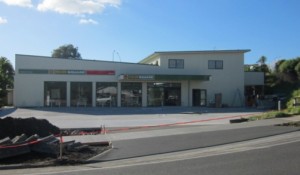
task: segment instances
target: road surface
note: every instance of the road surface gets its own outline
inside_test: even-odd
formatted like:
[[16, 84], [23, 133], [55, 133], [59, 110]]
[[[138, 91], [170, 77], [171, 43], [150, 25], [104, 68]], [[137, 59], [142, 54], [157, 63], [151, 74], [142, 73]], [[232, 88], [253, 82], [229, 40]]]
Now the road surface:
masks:
[[23, 174], [27, 175], [31, 174], [35, 175], [39, 174], [48, 175], [79, 175], [83, 174], [88, 175], [110, 174], [137, 175], [142, 174], [149, 175], [155, 174], [159, 175], [166, 174], [178, 175], [187, 174], [198, 174], [205, 175], [220, 174], [241, 175], [254, 174], [258, 175], [263, 174], [281, 175], [283, 174], [294, 175], [292, 174], [298, 175], [300, 171], [299, 161], [300, 162], [300, 131], [263, 138], [211, 147], [184, 151], [148, 156], [129, 159], [117, 160], [77, 166], [55, 167], [15, 170], [4, 170], [0, 171], [0, 174]]

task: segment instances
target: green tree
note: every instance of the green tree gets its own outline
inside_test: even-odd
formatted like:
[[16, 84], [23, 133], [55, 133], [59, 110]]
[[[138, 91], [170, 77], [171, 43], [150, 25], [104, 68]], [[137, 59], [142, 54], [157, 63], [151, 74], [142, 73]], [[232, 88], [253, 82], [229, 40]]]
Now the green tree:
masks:
[[82, 59], [81, 56], [81, 55], [78, 51], [78, 47], [75, 47], [71, 44], [66, 44], [68, 45], [63, 45], [58, 48], [53, 50], [52, 55], [52, 57], [56, 58], [60, 58], [75, 59]]
[[287, 60], [281, 63], [278, 69], [279, 72], [278, 72], [282, 80], [288, 82], [293, 83], [297, 82], [298, 78], [298, 77], [297, 73], [295, 69], [298, 62], [297, 59], [289, 59], [291, 60]]
[[275, 63], [275, 72], [278, 72], [276, 73], [280, 72], [279, 69], [280, 65], [287, 60], [283, 59], [278, 61]]
[[297, 63], [294, 68], [295, 71], [298, 76], [298, 80], [300, 81], [300, 57], [299, 57], [296, 59]]
[[[4, 57], [0, 57], [0, 99], [4, 100], [3, 99], [7, 96], [7, 88], [12, 88], [13, 86], [13, 84], [14, 70], [12, 65], [8, 59]], [[0, 105], [1, 107], [1, 103], [4, 103], [0, 101]]]
[[263, 56], [261, 56], [257, 62], [258, 64], [259, 62], [259, 65], [258, 70], [264, 72], [265, 73], [270, 72], [269, 69], [269, 68], [266, 63], [267, 59], [267, 57]]
[[265, 64], [267, 60], [268, 59], [264, 56], [261, 56], [257, 62], [258, 63], [261, 65]]

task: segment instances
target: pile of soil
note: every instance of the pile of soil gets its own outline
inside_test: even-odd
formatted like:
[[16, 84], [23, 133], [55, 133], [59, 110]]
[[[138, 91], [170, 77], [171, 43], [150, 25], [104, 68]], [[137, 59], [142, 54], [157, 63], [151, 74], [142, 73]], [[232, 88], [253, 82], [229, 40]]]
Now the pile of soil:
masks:
[[[88, 146], [81, 150], [77, 151], [64, 151], [62, 159], [58, 159], [58, 156], [48, 155], [49, 154], [33, 153], [33, 152], [23, 155], [8, 158], [0, 160], [0, 165], [17, 164], [45, 165], [59, 165], [74, 164], [83, 163], [90, 158], [95, 156], [101, 153], [106, 150], [110, 149], [110, 145], [100, 145], [98, 146]], [[36, 134], [42, 137], [46, 137], [52, 134], [56, 135], [60, 133], [60, 129], [52, 124], [47, 120], [43, 119], [37, 119], [33, 117], [29, 118], [18, 118], [6, 117], [2, 119], [0, 117], [0, 140], [8, 137], [13, 138], [20, 135], [25, 134], [28, 136], [31, 136]]]
[[6, 137], [15, 138], [13, 137], [23, 134], [27, 134], [25, 135], [30, 136], [36, 134], [37, 134], [41, 137], [45, 137], [51, 135], [51, 134], [55, 135], [60, 133], [60, 129], [57, 127], [53, 125], [48, 121], [44, 119], [37, 119], [33, 117], [24, 119], [20, 118], [4, 117], [6, 118], [0, 119], [0, 140]]
[[73, 165], [85, 163], [87, 160], [109, 149], [110, 149], [110, 147], [98, 146], [90, 146], [85, 149], [77, 152], [64, 152], [61, 160], [59, 158], [52, 155], [37, 153], [30, 153], [22, 155], [4, 159], [0, 160], [0, 166], [3, 165], [19, 164], [28, 165], [52, 166], [65, 165]]

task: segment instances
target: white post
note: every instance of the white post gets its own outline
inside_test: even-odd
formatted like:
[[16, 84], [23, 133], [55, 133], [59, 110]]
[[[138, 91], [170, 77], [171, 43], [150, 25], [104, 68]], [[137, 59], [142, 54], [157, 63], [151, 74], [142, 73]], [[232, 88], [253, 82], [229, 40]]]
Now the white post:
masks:
[[278, 111], [281, 111], [281, 101], [279, 99], [278, 104]]

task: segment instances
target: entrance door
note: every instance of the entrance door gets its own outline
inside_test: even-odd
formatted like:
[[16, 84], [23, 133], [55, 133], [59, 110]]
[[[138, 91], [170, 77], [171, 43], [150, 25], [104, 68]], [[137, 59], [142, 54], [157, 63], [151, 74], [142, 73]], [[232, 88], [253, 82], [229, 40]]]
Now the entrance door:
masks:
[[164, 105], [167, 106], [180, 106], [181, 104], [181, 88], [179, 87], [165, 87], [164, 90]]
[[192, 92], [192, 98], [193, 106], [206, 106], [207, 94], [205, 89], [193, 89]]

